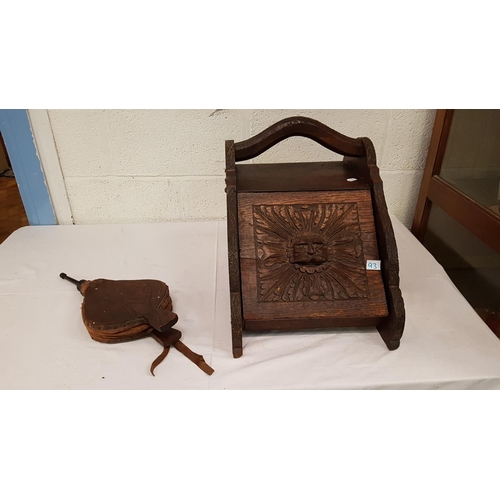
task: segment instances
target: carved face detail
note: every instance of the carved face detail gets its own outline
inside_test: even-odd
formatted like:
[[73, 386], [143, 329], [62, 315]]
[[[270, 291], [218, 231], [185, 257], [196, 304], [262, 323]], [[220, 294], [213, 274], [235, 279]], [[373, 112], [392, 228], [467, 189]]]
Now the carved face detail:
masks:
[[329, 251], [328, 244], [324, 237], [318, 233], [314, 233], [306, 232], [299, 235], [291, 240], [291, 247], [288, 251], [290, 262], [300, 268], [304, 266], [311, 267], [315, 267], [327, 261], [329, 256]]

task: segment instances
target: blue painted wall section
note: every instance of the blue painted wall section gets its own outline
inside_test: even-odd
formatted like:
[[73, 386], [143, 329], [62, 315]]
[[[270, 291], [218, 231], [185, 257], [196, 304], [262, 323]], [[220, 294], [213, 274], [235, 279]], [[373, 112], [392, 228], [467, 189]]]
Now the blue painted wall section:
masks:
[[40, 163], [36, 150], [26, 110], [0, 110], [0, 128], [19, 189], [20, 193], [30, 225], [56, 225], [56, 220]]

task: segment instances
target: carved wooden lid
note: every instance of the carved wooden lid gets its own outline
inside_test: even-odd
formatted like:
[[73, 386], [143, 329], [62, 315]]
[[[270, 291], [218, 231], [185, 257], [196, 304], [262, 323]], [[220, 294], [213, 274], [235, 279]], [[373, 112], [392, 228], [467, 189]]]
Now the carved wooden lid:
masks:
[[364, 319], [363, 324], [375, 324], [388, 313], [381, 272], [367, 270], [367, 260], [379, 260], [370, 192], [366, 190], [349, 191], [286, 193], [241, 193], [238, 198], [240, 256], [242, 279], [242, 292], [244, 316], [247, 327], [257, 323], [277, 328], [280, 320], [284, 328], [292, 328], [297, 325], [314, 324], [311, 320]]

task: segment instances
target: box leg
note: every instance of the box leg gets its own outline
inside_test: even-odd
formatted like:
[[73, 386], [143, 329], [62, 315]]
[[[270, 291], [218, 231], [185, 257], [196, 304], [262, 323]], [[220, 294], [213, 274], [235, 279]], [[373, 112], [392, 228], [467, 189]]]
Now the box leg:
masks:
[[231, 310], [231, 319], [232, 339], [233, 357], [237, 358], [241, 357], [243, 352], [242, 341], [243, 320], [242, 316], [241, 297], [240, 293], [234, 292], [230, 292]]
[[395, 285], [386, 288], [386, 295], [388, 308], [389, 312], [388, 316], [382, 319], [377, 328], [382, 338], [386, 344], [389, 350], [394, 350], [398, 348], [400, 344], [400, 340], [402, 336], [405, 322], [405, 313], [404, 304], [399, 286]]

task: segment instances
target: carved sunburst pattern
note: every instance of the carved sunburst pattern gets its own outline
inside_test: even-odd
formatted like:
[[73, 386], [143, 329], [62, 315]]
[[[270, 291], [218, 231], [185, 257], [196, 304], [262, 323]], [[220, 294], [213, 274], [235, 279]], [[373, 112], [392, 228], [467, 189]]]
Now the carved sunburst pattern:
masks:
[[286, 302], [349, 299], [367, 297], [368, 291], [357, 205], [356, 203], [322, 203], [305, 205], [252, 205], [255, 238], [258, 285], [258, 302], [284, 301]]

